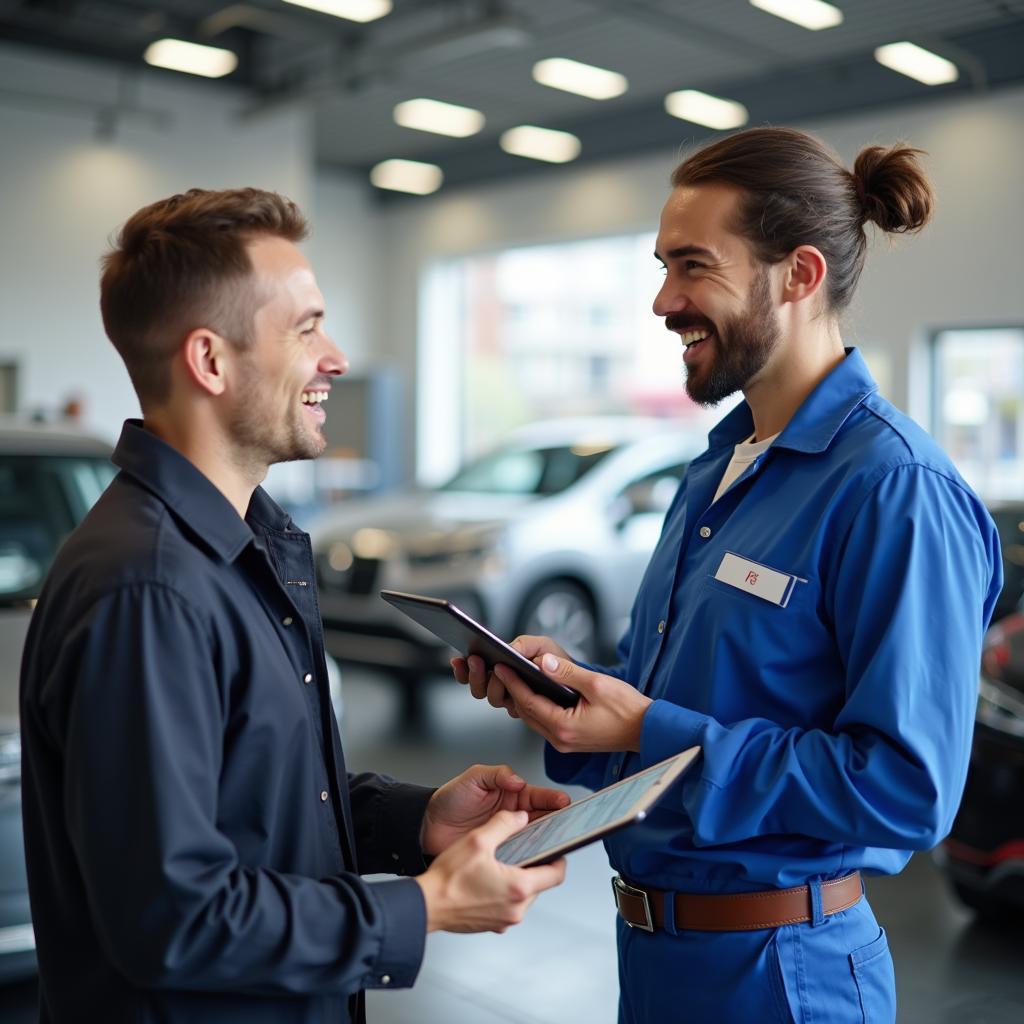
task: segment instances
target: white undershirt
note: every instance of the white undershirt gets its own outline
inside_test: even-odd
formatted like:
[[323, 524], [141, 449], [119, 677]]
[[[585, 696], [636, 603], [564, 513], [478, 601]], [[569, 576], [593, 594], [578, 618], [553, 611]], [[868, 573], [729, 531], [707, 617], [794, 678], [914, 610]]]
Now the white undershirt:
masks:
[[777, 433], [760, 441], [754, 441], [754, 434], [735, 446], [733, 455], [725, 470], [714, 497], [712, 504], [719, 499], [759, 456], [763, 454], [779, 435], [778, 431]]

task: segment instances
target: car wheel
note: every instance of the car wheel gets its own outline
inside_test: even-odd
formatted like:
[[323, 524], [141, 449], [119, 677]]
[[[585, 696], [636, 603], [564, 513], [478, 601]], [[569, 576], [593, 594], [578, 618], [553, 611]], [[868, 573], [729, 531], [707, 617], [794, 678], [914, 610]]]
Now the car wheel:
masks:
[[582, 587], [567, 580], [555, 580], [540, 585], [528, 594], [520, 611], [516, 634], [547, 635], [562, 646], [574, 659], [591, 663], [597, 659], [600, 648], [597, 617], [592, 598]]

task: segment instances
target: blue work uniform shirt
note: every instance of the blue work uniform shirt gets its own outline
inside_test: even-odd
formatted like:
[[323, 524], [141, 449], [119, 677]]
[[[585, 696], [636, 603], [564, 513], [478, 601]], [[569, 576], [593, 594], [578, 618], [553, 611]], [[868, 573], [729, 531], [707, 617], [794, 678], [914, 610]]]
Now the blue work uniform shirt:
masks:
[[[634, 882], [681, 891], [743, 891], [792, 886], [851, 872], [896, 874], [914, 851], [933, 847], [950, 829], [965, 781], [974, 719], [982, 638], [1002, 583], [997, 530], [984, 507], [930, 436], [881, 397], [858, 351], [849, 349], [845, 359], [816, 387], [771, 446], [716, 503], [712, 500], [735, 446], [754, 431], [749, 405], [741, 402], [709, 435], [709, 450], [692, 462], [670, 509], [618, 650], [619, 664], [606, 670], [653, 698], [643, 721], [640, 754], [546, 754], [548, 773], [558, 781], [599, 788], [697, 743], [704, 756], [643, 822], [612, 836], [606, 844], [613, 867]], [[727, 556], [789, 576], [788, 599], [776, 604], [719, 578]]]
[[30, 895], [40, 965], [40, 1021], [172, 1022], [336, 1022], [363, 1017], [362, 988], [411, 986], [423, 957], [426, 921], [421, 889], [411, 878], [368, 883], [357, 872], [414, 873], [424, 868], [418, 835], [430, 791], [373, 775], [348, 776], [330, 700], [310, 540], [259, 487], [244, 521], [199, 469], [136, 421], [127, 422], [113, 458], [122, 471], [59, 553], [32, 617], [22, 665], [23, 810]]

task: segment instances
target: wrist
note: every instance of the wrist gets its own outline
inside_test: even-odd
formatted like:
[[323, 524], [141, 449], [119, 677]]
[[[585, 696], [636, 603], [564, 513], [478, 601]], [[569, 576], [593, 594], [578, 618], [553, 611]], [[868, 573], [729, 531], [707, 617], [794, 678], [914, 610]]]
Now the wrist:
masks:
[[443, 930], [445, 926], [445, 918], [444, 909], [446, 902], [444, 896], [442, 882], [437, 873], [429, 870], [423, 874], [418, 876], [413, 880], [420, 886], [423, 897], [426, 914], [426, 930], [428, 934], [434, 931]]
[[647, 712], [653, 702], [651, 699], [643, 695], [639, 695], [642, 701], [639, 705], [637, 714], [634, 718], [627, 749], [633, 752], [640, 753], [644, 721]]

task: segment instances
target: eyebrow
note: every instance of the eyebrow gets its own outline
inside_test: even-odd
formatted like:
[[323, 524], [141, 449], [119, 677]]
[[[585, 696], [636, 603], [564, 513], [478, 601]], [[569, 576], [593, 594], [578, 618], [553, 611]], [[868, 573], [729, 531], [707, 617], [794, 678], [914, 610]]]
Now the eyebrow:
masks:
[[324, 317], [324, 312], [322, 308], [316, 307], [311, 307], [303, 312], [294, 322], [296, 326], [312, 318], [321, 319]]
[[719, 259], [713, 251], [704, 247], [693, 245], [686, 245], [669, 250], [664, 258], [655, 250], [654, 257], [660, 262], [664, 264], [667, 259], [679, 259], [694, 256], [700, 256], [708, 259], [715, 260]]

